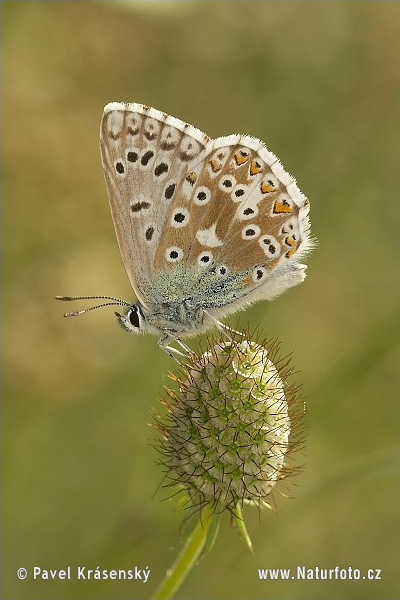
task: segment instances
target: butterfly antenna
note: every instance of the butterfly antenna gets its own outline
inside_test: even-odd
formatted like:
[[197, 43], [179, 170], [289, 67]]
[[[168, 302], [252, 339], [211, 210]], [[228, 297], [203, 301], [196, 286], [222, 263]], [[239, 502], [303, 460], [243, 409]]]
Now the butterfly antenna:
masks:
[[68, 317], [77, 316], [96, 309], [108, 306], [115, 305], [128, 306], [131, 304], [121, 299], [105, 296], [55, 296], [56, 300], [66, 301], [85, 300], [101, 299], [112, 300], [112, 302], [103, 303], [86, 309], [70, 312], [65, 313], [63, 317]]

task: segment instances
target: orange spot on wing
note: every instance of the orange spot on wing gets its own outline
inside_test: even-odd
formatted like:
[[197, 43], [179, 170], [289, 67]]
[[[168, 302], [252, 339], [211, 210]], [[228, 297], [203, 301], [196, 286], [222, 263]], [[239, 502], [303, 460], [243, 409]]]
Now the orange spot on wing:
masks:
[[289, 250], [286, 252], [285, 256], [289, 258], [296, 252], [299, 245], [299, 242], [291, 237], [289, 237], [289, 236], [285, 238], [285, 244], [289, 246]]
[[192, 172], [191, 172], [187, 175], [186, 179], [192, 186], [196, 181], [197, 177], [196, 173]]
[[254, 160], [251, 162], [250, 169], [250, 174], [253, 175], [254, 175], [260, 172], [261, 170], [261, 165]]
[[241, 165], [248, 161], [249, 159], [249, 155], [247, 154], [243, 154], [239, 151], [235, 153], [234, 157], [237, 164], [237, 165]]
[[264, 195], [264, 193], [268, 193], [274, 191], [275, 191], [275, 187], [266, 182], [263, 181], [261, 184], [260, 189], [261, 187], [261, 191]]
[[274, 203], [273, 212], [275, 214], [288, 213], [292, 213], [293, 209], [291, 205], [285, 200], [282, 201], [278, 200]]
[[210, 165], [212, 169], [212, 171], [216, 173], [217, 172], [220, 170], [221, 170], [222, 166], [221, 163], [220, 163], [214, 159], [211, 159], [210, 161]]

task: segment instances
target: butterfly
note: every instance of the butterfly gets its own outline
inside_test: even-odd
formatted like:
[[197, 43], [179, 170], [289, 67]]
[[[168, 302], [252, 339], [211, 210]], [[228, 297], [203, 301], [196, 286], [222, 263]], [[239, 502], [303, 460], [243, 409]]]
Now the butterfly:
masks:
[[66, 313], [71, 317], [107, 305], [125, 305], [124, 314], [115, 313], [121, 326], [130, 333], [149, 333], [159, 335], [158, 345], [169, 353], [180, 352], [168, 344], [172, 339], [188, 350], [181, 338], [203, 332], [216, 325], [222, 326], [219, 319], [258, 300], [270, 300], [304, 280], [306, 266], [300, 262], [314, 245], [310, 236], [309, 203], [297, 186], [294, 178], [286, 172], [276, 156], [259, 140], [248, 135], [232, 135], [212, 139], [196, 128], [163, 112], [142, 104], [113, 102], [105, 106], [100, 129], [100, 148], [110, 207], [122, 259], [137, 300], [134, 304], [109, 296], [57, 296], [61, 301], [99, 298], [112, 301], [88, 309]]

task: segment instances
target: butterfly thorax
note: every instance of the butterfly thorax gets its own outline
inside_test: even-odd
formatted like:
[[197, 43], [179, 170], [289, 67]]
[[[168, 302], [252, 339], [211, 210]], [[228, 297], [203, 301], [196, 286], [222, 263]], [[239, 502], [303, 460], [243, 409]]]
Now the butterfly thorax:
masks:
[[146, 324], [161, 331], [172, 331], [184, 335], [193, 332], [198, 332], [205, 328], [209, 328], [210, 324], [205, 325], [204, 320], [208, 321], [206, 314], [202, 306], [193, 307], [192, 298], [186, 298], [179, 302], [166, 302], [153, 311], [145, 313]]
[[175, 266], [172, 270], [159, 272], [152, 282], [145, 285], [145, 292], [146, 306], [139, 303], [130, 306], [125, 315], [125, 321], [121, 322], [125, 329], [134, 332], [158, 333], [168, 331], [176, 332], [182, 335], [188, 335], [208, 329], [214, 323], [210, 317], [222, 310], [226, 313], [230, 312], [229, 307], [234, 304], [244, 296], [243, 280], [247, 275], [246, 271], [233, 273], [228, 271], [227, 267], [223, 265], [215, 265], [208, 268]]
[[208, 329], [212, 324], [202, 307], [192, 308], [190, 298], [182, 300], [182, 302], [164, 303], [157, 309], [153, 311], [144, 306], [139, 303], [129, 305], [123, 316], [116, 312], [120, 324], [125, 330], [131, 333], [148, 333], [157, 335], [167, 333], [186, 335], [197, 333], [202, 330]]

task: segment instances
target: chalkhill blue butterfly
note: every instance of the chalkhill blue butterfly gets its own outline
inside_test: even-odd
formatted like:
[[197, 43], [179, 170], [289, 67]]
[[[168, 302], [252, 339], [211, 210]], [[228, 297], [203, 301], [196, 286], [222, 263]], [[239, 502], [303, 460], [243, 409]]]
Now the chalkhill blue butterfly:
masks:
[[[213, 140], [193, 126], [148, 106], [112, 102], [105, 107], [100, 128], [101, 155], [111, 211], [122, 259], [137, 300], [133, 303], [106, 296], [56, 296], [61, 300], [72, 300], [102, 298], [110, 301], [99, 306], [121, 305], [126, 307], [124, 314], [116, 313], [120, 325], [130, 333], [152, 333], [160, 336], [157, 344], [169, 353], [178, 351], [167, 344], [173, 339], [188, 351], [181, 338], [203, 332], [213, 326], [222, 326], [219, 319], [255, 301], [270, 300], [304, 280], [306, 266], [300, 263], [312, 247], [309, 218], [309, 202], [296, 185], [294, 178], [285, 171], [276, 156], [259, 140], [248, 135], [231, 135]], [[97, 307], [71, 312], [64, 316], [75, 316]]]

